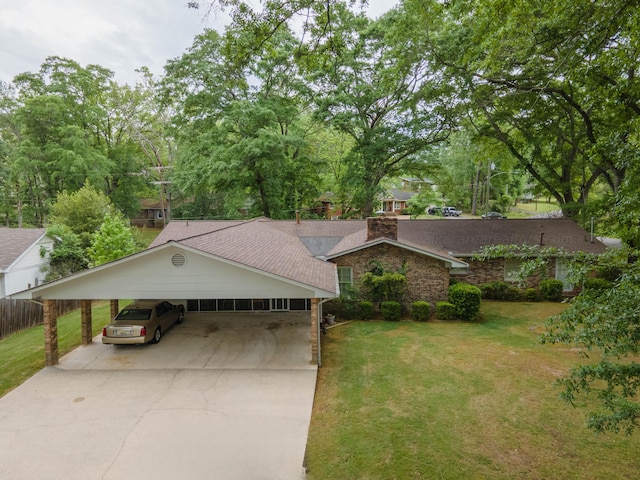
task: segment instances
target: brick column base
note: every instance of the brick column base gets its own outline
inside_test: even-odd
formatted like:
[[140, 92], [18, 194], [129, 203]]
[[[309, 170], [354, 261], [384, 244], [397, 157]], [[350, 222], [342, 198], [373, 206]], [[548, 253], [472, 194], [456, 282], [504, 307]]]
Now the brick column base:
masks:
[[318, 332], [319, 328], [318, 319], [318, 311], [319, 299], [315, 298], [311, 298], [311, 340], [312, 360], [312, 364], [320, 365], [319, 348], [319, 343]]
[[92, 343], [92, 304], [91, 300], [81, 300], [81, 318], [82, 340], [82, 344], [85, 345]]
[[43, 308], [44, 323], [45, 357], [45, 366], [53, 366], [58, 364], [58, 349], [57, 326], [57, 300], [45, 300]]
[[117, 299], [115, 300], [110, 300], [110, 321], [111, 321], [116, 317], [119, 312], [119, 303]]

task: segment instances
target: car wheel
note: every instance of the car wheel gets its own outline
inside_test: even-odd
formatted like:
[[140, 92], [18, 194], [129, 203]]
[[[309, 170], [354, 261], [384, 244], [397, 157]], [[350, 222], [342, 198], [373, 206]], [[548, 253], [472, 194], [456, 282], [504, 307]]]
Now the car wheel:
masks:
[[178, 316], [177, 323], [182, 324], [184, 320], [184, 310], [181, 309]]
[[162, 336], [161, 330], [160, 327], [157, 327], [154, 333], [153, 340], [152, 338], [152, 343], [157, 344], [160, 340]]

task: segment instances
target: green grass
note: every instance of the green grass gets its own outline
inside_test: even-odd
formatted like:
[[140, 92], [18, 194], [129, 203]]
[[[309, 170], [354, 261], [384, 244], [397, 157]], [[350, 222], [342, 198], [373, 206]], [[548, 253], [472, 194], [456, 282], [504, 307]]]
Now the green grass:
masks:
[[522, 304], [483, 302], [483, 320], [475, 323], [445, 322], [355, 322], [332, 329], [322, 337], [323, 366], [320, 370], [306, 454], [308, 479], [520, 479], [623, 479], [636, 477], [640, 438], [609, 435], [598, 436], [585, 428], [585, 411], [569, 407], [559, 400], [554, 381], [581, 360], [570, 349], [538, 344], [537, 338], [545, 319], [560, 310], [562, 305], [547, 303]]
[[[37, 326], [14, 334], [0, 341], [0, 388], [0, 397], [19, 385], [45, 366], [44, 335], [43, 326]], [[64, 314], [58, 318], [58, 342], [59, 356], [62, 356], [81, 344], [81, 328], [80, 309]], [[92, 329], [94, 337], [100, 332], [103, 326], [109, 322], [110, 316], [110, 307], [109, 302], [95, 302], [92, 308]]]
[[135, 227], [135, 235], [136, 241], [140, 244], [146, 249], [160, 233], [163, 230], [160, 228], [150, 228], [145, 226], [143, 227]]

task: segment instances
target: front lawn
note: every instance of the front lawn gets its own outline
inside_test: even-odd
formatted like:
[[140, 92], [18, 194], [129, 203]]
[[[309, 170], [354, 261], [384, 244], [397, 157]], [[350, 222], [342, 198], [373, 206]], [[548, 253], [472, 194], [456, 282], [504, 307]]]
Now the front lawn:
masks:
[[[44, 367], [45, 359], [43, 326], [39, 325], [14, 334], [0, 341], [0, 389], [0, 397], [19, 385]], [[77, 347], [82, 342], [80, 308], [59, 317], [57, 321], [58, 329], [58, 349], [60, 357]], [[92, 331], [94, 336], [101, 332], [103, 326], [110, 321], [110, 303], [104, 302], [94, 302], [92, 309]]]
[[581, 360], [574, 351], [565, 347], [538, 344], [537, 339], [545, 319], [561, 309], [562, 305], [547, 303], [518, 304], [483, 301], [482, 321], [475, 323], [447, 322], [355, 322], [334, 328], [322, 337], [323, 365], [320, 369], [306, 456], [308, 480], [333, 479], [625, 479], [637, 477], [640, 436], [596, 435], [585, 428], [585, 410], [570, 408], [560, 400], [553, 381]]

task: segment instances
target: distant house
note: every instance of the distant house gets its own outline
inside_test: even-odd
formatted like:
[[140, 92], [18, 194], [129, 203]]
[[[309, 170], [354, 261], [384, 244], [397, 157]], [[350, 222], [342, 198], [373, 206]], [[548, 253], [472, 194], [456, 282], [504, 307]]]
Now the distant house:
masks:
[[402, 189], [410, 191], [418, 192], [425, 188], [433, 189], [435, 184], [432, 180], [427, 178], [405, 177], [401, 177], [400, 180]]
[[382, 211], [386, 214], [390, 213], [401, 214], [402, 211], [408, 208], [408, 200], [417, 194], [416, 193], [397, 189], [393, 189], [389, 192], [388, 192], [382, 200]]
[[131, 224], [138, 226], [145, 226], [153, 228], [159, 228], [163, 227], [170, 217], [170, 208], [167, 200], [163, 206], [161, 201], [157, 199], [142, 199], [140, 202], [140, 209], [134, 218], [131, 219]]
[[49, 252], [53, 249], [53, 240], [46, 236], [46, 229], [38, 228], [0, 228], [0, 297], [4, 297], [23, 290], [37, 286], [44, 282], [46, 268], [49, 264], [49, 255], [41, 256], [41, 248]]

